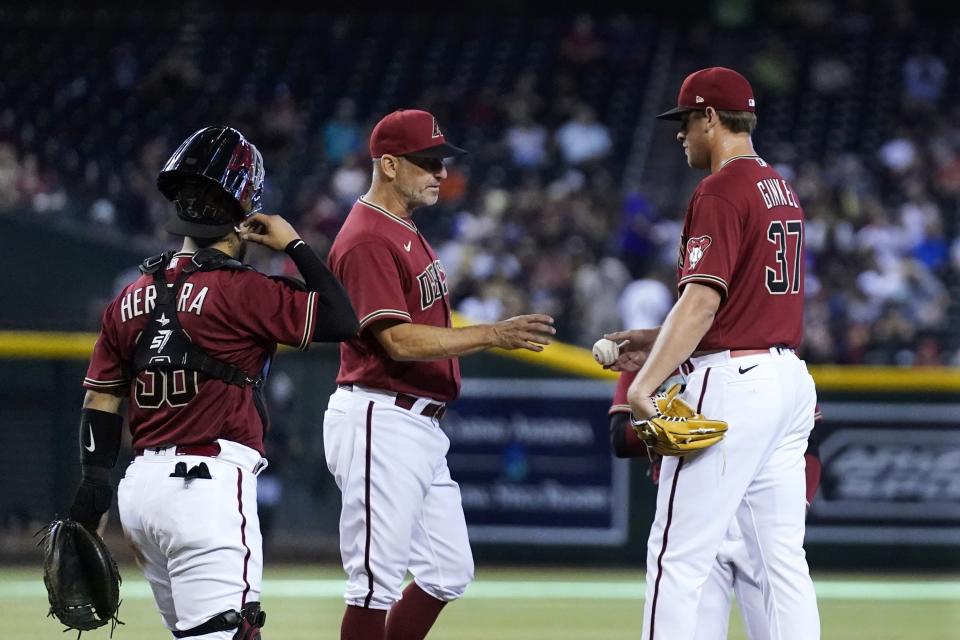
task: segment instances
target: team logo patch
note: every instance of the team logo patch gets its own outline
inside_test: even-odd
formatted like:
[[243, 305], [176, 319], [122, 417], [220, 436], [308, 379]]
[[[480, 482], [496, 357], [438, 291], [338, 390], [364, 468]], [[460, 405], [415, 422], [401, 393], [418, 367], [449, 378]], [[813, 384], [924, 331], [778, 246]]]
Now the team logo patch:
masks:
[[695, 269], [703, 258], [707, 250], [712, 243], [711, 236], [700, 236], [688, 239], [686, 246], [686, 254], [690, 269]]
[[433, 118], [433, 123], [431, 137], [436, 138], [442, 137], [443, 135], [435, 118]]

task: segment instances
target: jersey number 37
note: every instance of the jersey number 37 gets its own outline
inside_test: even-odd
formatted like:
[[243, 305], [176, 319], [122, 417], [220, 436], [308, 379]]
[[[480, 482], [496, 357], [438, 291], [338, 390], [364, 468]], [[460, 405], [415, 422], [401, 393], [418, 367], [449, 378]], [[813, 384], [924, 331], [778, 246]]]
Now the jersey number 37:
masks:
[[772, 294], [797, 294], [800, 290], [801, 266], [803, 247], [803, 222], [799, 220], [789, 220], [785, 222], [777, 220], [770, 222], [767, 232], [767, 240], [776, 246], [775, 258], [777, 263], [776, 267], [766, 267], [766, 288]]

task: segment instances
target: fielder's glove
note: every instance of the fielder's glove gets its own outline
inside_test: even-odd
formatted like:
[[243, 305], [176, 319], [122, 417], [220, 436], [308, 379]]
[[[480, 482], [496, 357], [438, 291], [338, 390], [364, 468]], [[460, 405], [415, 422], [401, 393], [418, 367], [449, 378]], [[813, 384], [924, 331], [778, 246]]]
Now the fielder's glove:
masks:
[[122, 623], [117, 619], [121, 578], [115, 561], [101, 538], [77, 522], [68, 519], [54, 521], [48, 526], [40, 544], [43, 548], [44, 562], [44, 580], [50, 604], [50, 615], [56, 616], [69, 629], [81, 632], [98, 628], [110, 622], [115, 626]]
[[665, 393], [658, 394], [653, 398], [658, 412], [647, 420], [637, 420], [631, 416], [631, 422], [638, 437], [647, 444], [648, 449], [662, 456], [681, 456], [707, 448], [722, 440], [727, 429], [727, 424], [723, 421], [709, 419], [696, 411], [679, 396], [680, 384], [675, 384]]

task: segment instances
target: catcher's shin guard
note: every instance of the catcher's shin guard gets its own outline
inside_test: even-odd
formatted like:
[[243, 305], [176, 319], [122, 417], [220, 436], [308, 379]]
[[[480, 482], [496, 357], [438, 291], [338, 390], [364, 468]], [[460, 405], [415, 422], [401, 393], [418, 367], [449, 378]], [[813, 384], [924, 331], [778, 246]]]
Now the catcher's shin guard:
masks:
[[185, 638], [199, 636], [221, 631], [237, 629], [232, 640], [261, 640], [260, 630], [265, 624], [265, 613], [260, 608], [260, 602], [249, 602], [242, 607], [241, 612], [231, 609], [219, 614], [192, 629], [172, 632], [176, 638]]

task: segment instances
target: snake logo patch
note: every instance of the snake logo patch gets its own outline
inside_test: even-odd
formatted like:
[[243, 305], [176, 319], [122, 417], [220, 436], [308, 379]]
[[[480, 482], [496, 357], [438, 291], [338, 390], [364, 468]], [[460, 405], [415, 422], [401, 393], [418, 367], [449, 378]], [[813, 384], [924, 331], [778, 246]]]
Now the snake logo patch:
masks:
[[704, 256], [707, 250], [712, 243], [711, 236], [700, 236], [688, 239], [686, 246], [686, 252], [690, 269], [695, 269]]

